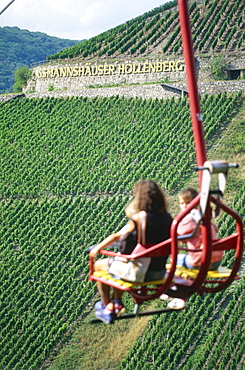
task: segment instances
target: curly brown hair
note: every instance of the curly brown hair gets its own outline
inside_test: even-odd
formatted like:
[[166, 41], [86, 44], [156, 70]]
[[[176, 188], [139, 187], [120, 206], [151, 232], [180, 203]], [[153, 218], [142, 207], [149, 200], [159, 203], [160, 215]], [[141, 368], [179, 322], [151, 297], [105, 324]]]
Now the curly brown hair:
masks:
[[144, 211], [152, 213], [158, 213], [167, 211], [167, 207], [165, 197], [163, 191], [160, 187], [155, 181], [151, 180], [143, 180], [136, 183], [133, 190], [134, 198], [129, 204], [126, 208], [126, 214], [131, 212], [132, 213], [137, 213], [141, 211]]

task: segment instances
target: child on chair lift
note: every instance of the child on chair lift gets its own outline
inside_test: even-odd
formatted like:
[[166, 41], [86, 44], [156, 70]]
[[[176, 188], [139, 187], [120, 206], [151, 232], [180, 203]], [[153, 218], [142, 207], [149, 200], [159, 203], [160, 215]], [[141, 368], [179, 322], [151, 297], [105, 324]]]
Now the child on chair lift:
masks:
[[[202, 251], [198, 252], [188, 252], [188, 254], [178, 254], [177, 259], [177, 266], [183, 266], [190, 269], [199, 269], [201, 264]], [[187, 188], [182, 190], [178, 195], [180, 210], [184, 211], [188, 205], [198, 194], [196, 190], [192, 188]], [[183, 235], [191, 233], [195, 230], [196, 226], [195, 222], [192, 218], [190, 213], [184, 217], [179, 224], [177, 231], [179, 235]], [[163, 293], [160, 297], [162, 300], [170, 302], [168, 304], [168, 308], [181, 309], [186, 305], [185, 300], [177, 298], [173, 298]], [[200, 227], [195, 236], [191, 239], [187, 241], [187, 245], [188, 249], [202, 249], [202, 236]], [[221, 263], [223, 256], [223, 251], [214, 251], [212, 254], [209, 270], [216, 270]], [[217, 239], [217, 226], [213, 223], [211, 223], [212, 240]]]

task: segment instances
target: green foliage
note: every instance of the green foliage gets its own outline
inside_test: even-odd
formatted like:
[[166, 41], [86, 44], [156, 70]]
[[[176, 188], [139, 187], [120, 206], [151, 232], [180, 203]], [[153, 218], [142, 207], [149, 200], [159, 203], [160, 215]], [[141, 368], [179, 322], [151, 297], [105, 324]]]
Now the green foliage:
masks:
[[212, 77], [216, 80], [226, 80], [227, 78], [227, 73], [226, 75], [227, 68], [225, 59], [223, 55], [215, 57], [214, 58], [210, 60], [210, 69]]
[[237, 134], [232, 136], [230, 144], [234, 152], [234, 153], [238, 154], [239, 153], [244, 153], [245, 151], [245, 134], [244, 136], [245, 128], [245, 120], [242, 120], [238, 122], [237, 127]]
[[26, 86], [28, 80], [31, 76], [31, 71], [28, 67], [24, 66], [26, 67], [21, 67], [17, 69], [14, 73], [15, 78], [15, 82], [13, 86], [13, 90], [15, 93], [19, 93], [22, 92], [22, 88], [25, 86]]
[[54, 53], [77, 43], [79, 41], [73, 40], [61, 39], [56, 37], [50, 36], [40, 32], [31, 32], [27, 30], [22, 30], [17, 27], [0, 27], [0, 94], [3, 94], [7, 89], [10, 93], [13, 89], [14, 79], [14, 71], [19, 68], [25, 66], [29, 67], [33, 63], [45, 60], [50, 53]]
[[[1, 125], [0, 130], [4, 139], [1, 146], [3, 152], [2, 159], [5, 164], [0, 170], [0, 197], [31, 197], [51, 195], [55, 196], [76, 195], [82, 193], [115, 193], [122, 190], [129, 191], [135, 182], [143, 177], [153, 177], [169, 191], [174, 192], [181, 188], [190, 174], [195, 163], [194, 146], [190, 121], [189, 107], [186, 99], [161, 101], [151, 99], [142, 103], [141, 99], [128, 99], [113, 97], [111, 99], [95, 98], [90, 101], [86, 98], [76, 98], [67, 100], [46, 98], [41, 100], [31, 99], [21, 100], [15, 110], [15, 121], [8, 112], [12, 104], [2, 104], [0, 114]], [[207, 105], [217, 105], [222, 97], [214, 96], [203, 101], [204, 107], [205, 137], [208, 141], [223, 128], [231, 110], [236, 108], [239, 101], [239, 94], [225, 97], [226, 107], [218, 105], [216, 111], [209, 115]], [[94, 182], [94, 173], [98, 172], [98, 164], [102, 175]], [[173, 170], [181, 175], [179, 180], [172, 176]], [[152, 152], [158, 149], [157, 156], [147, 151], [151, 148]], [[175, 136], [176, 130], [181, 130], [181, 135]], [[79, 179], [75, 180], [74, 174], [79, 174]], [[138, 147], [134, 146], [135, 140], [139, 143]], [[19, 136], [23, 140], [15, 140]], [[21, 120], [24, 114], [25, 120]], [[184, 147], [184, 153], [180, 153]]]
[[49, 85], [48, 87], [48, 91], [54, 91], [54, 86], [53, 85]]

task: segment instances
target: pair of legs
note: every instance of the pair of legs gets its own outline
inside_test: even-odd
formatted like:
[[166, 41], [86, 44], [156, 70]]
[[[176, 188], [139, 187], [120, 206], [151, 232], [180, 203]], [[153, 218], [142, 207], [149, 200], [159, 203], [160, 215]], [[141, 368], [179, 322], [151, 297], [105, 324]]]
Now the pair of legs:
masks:
[[[186, 305], [186, 300], [179, 298], [173, 298], [165, 293], [160, 296], [160, 298], [164, 301], [169, 302], [168, 307], [172, 309], [181, 309], [185, 307]], [[188, 255], [186, 254], [178, 254], [177, 258], [177, 262], [176, 265], [178, 266], [182, 266], [189, 269], [199, 269], [199, 267], [197, 266], [193, 266], [188, 263]], [[209, 270], [217, 270], [218, 268], [221, 263], [221, 261], [216, 261], [218, 262], [211, 263], [209, 267]], [[174, 286], [172, 289], [174, 290]]]
[[[100, 282], [97, 282], [97, 287], [101, 298], [102, 304], [112, 311], [114, 308], [114, 300], [121, 300], [123, 293], [123, 291], [112, 287], [113, 291], [112, 296], [111, 295], [111, 287], [108, 285], [104, 284]], [[107, 271], [108, 269], [109, 264], [109, 260], [110, 259], [106, 258], [105, 259], [101, 259], [96, 261], [94, 265], [94, 270], [97, 271]]]
[[[178, 254], [177, 259], [177, 266], [181, 266], [185, 267], [189, 269], [199, 269], [199, 266], [193, 266], [188, 263], [188, 255], [186, 254]], [[217, 261], [212, 263], [211, 263], [209, 267], [209, 270], [214, 271], [212, 270], [217, 270], [221, 263], [221, 261]]]

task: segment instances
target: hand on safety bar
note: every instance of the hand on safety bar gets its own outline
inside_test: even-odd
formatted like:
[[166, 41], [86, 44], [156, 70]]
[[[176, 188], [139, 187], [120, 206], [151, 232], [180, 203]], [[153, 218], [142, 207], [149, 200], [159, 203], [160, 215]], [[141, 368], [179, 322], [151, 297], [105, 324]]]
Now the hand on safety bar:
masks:
[[[106, 249], [111, 250], [113, 250], [117, 248], [120, 248], [121, 244], [121, 242], [116, 242], [110, 245], [111, 246], [106, 247]], [[87, 253], [89, 253], [93, 248], [97, 246], [97, 244], [94, 244], [87, 248]]]

